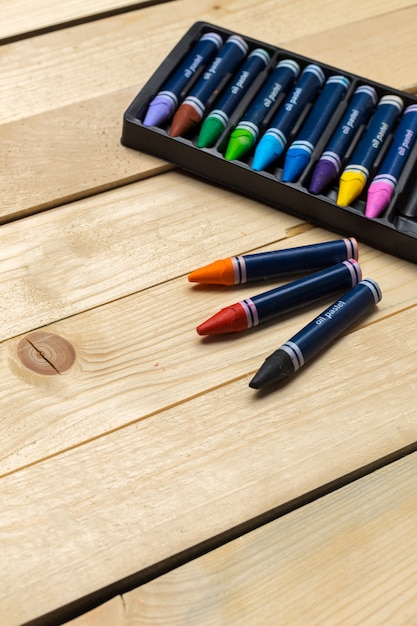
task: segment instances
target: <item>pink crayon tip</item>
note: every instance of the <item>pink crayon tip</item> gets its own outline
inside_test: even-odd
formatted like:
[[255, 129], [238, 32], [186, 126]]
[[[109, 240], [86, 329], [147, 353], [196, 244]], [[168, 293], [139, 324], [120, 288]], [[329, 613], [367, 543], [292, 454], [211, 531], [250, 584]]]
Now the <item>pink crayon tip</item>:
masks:
[[392, 198], [394, 191], [393, 186], [386, 182], [373, 182], [370, 186], [368, 190], [365, 212], [366, 217], [371, 218], [378, 217], [388, 206]]

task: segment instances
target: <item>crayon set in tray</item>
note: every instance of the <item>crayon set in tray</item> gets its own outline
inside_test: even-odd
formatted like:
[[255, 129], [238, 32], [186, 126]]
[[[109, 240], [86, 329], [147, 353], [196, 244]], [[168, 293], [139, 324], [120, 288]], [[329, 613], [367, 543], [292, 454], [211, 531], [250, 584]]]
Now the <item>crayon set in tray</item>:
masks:
[[344, 234], [348, 234], [387, 252], [417, 263], [417, 185], [413, 174], [417, 156], [417, 97], [205, 22], [198, 22], [192, 26], [152, 76], [125, 112], [121, 142], [126, 146], [160, 157], [186, 170], [272, 206]]

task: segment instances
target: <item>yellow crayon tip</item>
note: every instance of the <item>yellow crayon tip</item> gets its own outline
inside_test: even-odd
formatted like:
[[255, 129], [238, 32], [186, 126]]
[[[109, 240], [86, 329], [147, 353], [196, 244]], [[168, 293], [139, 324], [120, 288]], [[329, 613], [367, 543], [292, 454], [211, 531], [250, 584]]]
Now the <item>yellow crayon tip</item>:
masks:
[[235, 285], [233, 264], [230, 258], [226, 259], [218, 260], [206, 266], [195, 270], [188, 275], [188, 280], [191, 282], [196, 282], [206, 284]]
[[336, 203], [341, 206], [347, 206], [359, 196], [365, 187], [367, 180], [365, 174], [359, 171], [349, 170], [345, 170], [340, 178], [338, 193]]

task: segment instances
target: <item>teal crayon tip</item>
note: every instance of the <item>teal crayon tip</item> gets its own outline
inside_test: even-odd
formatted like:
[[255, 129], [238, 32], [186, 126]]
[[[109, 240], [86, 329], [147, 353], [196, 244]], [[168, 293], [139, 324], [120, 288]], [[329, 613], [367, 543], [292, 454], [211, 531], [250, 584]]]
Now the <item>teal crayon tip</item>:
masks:
[[283, 150], [283, 145], [273, 136], [266, 134], [263, 137], [256, 148], [252, 165], [252, 169], [256, 171], [264, 170], [276, 160], [279, 158]]
[[304, 150], [297, 148], [289, 148], [285, 158], [284, 166], [282, 176], [282, 182], [293, 182], [298, 179], [310, 161], [310, 154]]
[[252, 133], [246, 130], [236, 130], [231, 134], [229, 142], [226, 149], [225, 156], [225, 160], [237, 160], [241, 158], [250, 151], [256, 141]]
[[225, 129], [225, 125], [223, 124], [221, 120], [216, 117], [208, 116], [201, 126], [200, 132], [197, 141], [197, 147], [203, 148], [208, 147], [212, 147]]

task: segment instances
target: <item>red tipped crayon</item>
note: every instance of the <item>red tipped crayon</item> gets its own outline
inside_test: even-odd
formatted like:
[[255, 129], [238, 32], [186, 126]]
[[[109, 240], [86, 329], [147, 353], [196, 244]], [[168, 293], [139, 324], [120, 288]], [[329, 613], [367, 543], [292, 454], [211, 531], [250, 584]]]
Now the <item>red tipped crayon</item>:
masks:
[[357, 260], [351, 259], [282, 286], [241, 301], [223, 309], [197, 327], [197, 334], [202, 335], [210, 335], [240, 332], [272, 319], [280, 315], [313, 302], [340, 291], [352, 288], [361, 280], [361, 270]]
[[216, 284], [230, 286], [257, 280], [272, 278], [280, 276], [315, 271], [349, 259], [358, 259], [358, 244], [354, 238], [338, 240], [273, 251], [231, 257], [215, 261], [208, 265], [195, 270], [189, 274], [188, 281], [205, 284]]

